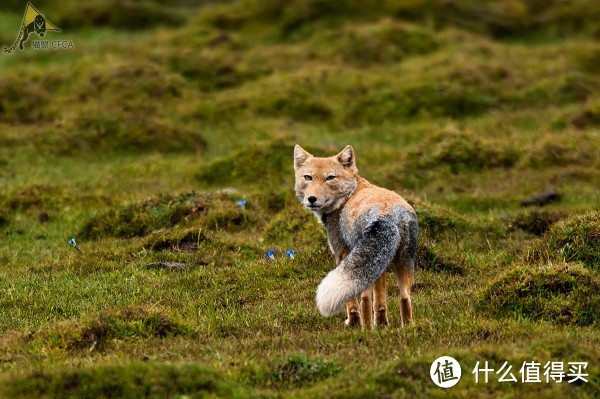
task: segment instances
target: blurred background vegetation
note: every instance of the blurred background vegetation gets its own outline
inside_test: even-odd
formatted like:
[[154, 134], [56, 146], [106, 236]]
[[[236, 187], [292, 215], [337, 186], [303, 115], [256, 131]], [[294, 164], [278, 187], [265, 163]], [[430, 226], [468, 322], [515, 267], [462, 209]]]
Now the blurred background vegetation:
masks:
[[[243, 397], [301, 395], [316, 397], [427, 397], [437, 393], [427, 375], [432, 359], [447, 353], [472, 366], [476, 360], [588, 360], [592, 365], [589, 385], [490, 385], [483, 390], [467, 382], [454, 389], [454, 396], [485, 397], [494, 394], [596, 397], [599, 387], [598, 297], [600, 253], [600, 2], [587, 0], [222, 0], [38, 1], [32, 4], [62, 31], [30, 36], [24, 50], [0, 56], [0, 330], [0, 369], [7, 372], [0, 385], [0, 395], [61, 397], [67, 391], [82, 397], [138, 396], [140, 390], [157, 397], [180, 394]], [[292, 147], [298, 142], [317, 155], [331, 155], [352, 143], [362, 176], [405, 195], [419, 213], [422, 236], [415, 290], [416, 325], [398, 330], [397, 303], [391, 302], [392, 328], [367, 335], [343, 329], [342, 319], [322, 319], [315, 310], [312, 292], [332, 264], [321, 228], [293, 197]], [[26, 1], [5, 0], [0, 7], [0, 44], [10, 46], [17, 37]], [[265, 262], [261, 257], [269, 248], [298, 250], [298, 261]], [[32, 40], [72, 40], [74, 49], [31, 50]], [[79, 256], [65, 241], [75, 235], [87, 256]], [[155, 270], [167, 264], [180, 271]]]

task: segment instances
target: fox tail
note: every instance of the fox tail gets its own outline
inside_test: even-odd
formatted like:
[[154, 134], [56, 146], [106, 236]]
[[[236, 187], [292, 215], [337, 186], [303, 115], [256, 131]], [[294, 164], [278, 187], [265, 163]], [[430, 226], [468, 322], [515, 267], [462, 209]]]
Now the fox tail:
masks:
[[399, 247], [401, 239], [400, 231], [396, 221], [384, 217], [376, 220], [368, 225], [354, 247], [338, 266], [327, 275], [318, 286], [316, 294], [317, 307], [323, 316], [329, 317], [343, 310], [345, 304], [352, 298], [356, 297], [375, 283], [380, 276], [384, 273], [392, 261]]

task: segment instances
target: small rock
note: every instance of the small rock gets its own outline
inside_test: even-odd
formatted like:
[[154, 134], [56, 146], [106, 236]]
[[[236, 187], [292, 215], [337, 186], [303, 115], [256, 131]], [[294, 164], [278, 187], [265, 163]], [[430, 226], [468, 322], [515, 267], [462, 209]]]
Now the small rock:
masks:
[[563, 195], [555, 190], [551, 189], [540, 192], [521, 201], [521, 206], [543, 206], [553, 202], [556, 202], [560, 200]]
[[40, 223], [46, 223], [50, 220], [49, 215], [47, 212], [42, 212], [38, 214], [38, 219]]

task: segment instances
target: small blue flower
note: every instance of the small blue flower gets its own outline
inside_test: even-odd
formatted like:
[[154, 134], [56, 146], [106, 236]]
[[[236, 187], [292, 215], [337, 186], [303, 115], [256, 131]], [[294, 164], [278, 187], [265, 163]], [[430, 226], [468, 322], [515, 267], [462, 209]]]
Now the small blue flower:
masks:
[[245, 209], [246, 207], [246, 205], [247, 201], [245, 200], [239, 200], [237, 201], [236, 202], [236, 203], [240, 208]]
[[78, 247], [76, 243], [74, 236], [73, 238], [68, 239], [68, 244], [69, 244], [75, 249], [79, 252], [82, 253], [82, 252]]
[[296, 252], [294, 249], [291, 249], [286, 252], [286, 257], [293, 259], [294, 259], [294, 254], [295, 256]]
[[266, 253], [264, 257], [267, 259], [275, 260], [275, 251], [273, 248]]

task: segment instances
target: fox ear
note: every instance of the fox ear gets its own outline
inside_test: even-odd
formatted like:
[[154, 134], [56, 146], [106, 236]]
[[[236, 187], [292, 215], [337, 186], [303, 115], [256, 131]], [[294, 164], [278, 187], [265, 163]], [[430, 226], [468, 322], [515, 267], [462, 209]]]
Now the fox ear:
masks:
[[294, 168], [297, 169], [301, 167], [312, 155], [303, 149], [300, 145], [296, 145], [294, 149]]
[[339, 163], [345, 168], [349, 168], [356, 169], [355, 160], [355, 156], [353, 148], [351, 145], [347, 145], [336, 157]]

